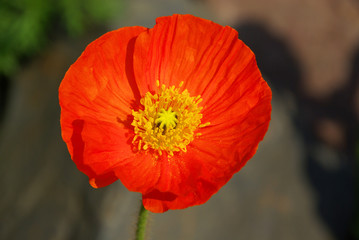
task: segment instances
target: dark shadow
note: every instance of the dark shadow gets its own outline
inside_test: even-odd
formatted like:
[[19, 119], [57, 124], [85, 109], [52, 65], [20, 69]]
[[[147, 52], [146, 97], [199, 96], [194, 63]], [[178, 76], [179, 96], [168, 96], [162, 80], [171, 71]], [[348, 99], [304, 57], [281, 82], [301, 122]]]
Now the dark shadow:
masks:
[[4, 118], [4, 113], [5, 115], [8, 100], [8, 96], [10, 85], [10, 79], [7, 77], [1, 74], [0, 75], [0, 127]]
[[135, 102], [133, 104], [132, 109], [137, 110], [138, 110], [138, 107], [140, 104], [141, 95], [139, 89], [135, 80], [134, 66], [133, 64], [134, 58], [133, 60], [134, 52], [134, 48], [136, 40], [137, 37], [134, 37], [128, 42], [126, 56], [126, 64], [125, 69], [127, 78], [130, 86], [135, 98]]
[[[355, 114], [354, 107], [354, 101], [355, 91], [358, 87], [359, 65], [359, 52], [357, 52], [352, 65], [352, 72], [347, 85], [333, 92], [329, 97], [319, 100], [307, 98], [304, 96], [300, 96], [298, 104], [299, 107], [298, 128], [303, 134], [305, 140], [307, 152], [306, 166], [309, 179], [318, 195], [318, 212], [324, 221], [332, 231], [337, 239], [354, 239], [351, 228], [354, 217], [355, 201], [355, 145], [357, 140], [358, 124]], [[326, 120], [339, 126], [342, 130], [343, 139], [337, 144], [332, 143], [318, 133], [318, 129], [324, 125]], [[335, 168], [326, 166], [324, 162], [319, 159], [324, 157], [318, 156], [317, 150], [318, 146], [323, 146], [330, 151], [331, 155], [326, 157], [334, 157], [336, 162]]]
[[144, 195], [143, 194], [143, 199], [152, 199], [164, 201], [172, 201], [176, 199], [177, 197], [178, 196], [170, 192], [160, 192], [159, 190], [155, 189], [150, 192]]
[[299, 83], [301, 79], [301, 74], [297, 60], [291, 53], [288, 47], [283, 40], [268, 32], [262, 25], [254, 23], [250, 23], [246, 24], [241, 24], [241, 26], [237, 28], [239, 34], [239, 38], [247, 45], [248, 45], [255, 54], [258, 66], [262, 73], [265, 80], [269, 82], [271, 88], [274, 88], [280, 91], [287, 90], [299, 95]]
[[[319, 101], [307, 97], [301, 88], [302, 77], [300, 64], [284, 40], [270, 33], [263, 25], [254, 23], [241, 24], [237, 29], [239, 33], [239, 38], [247, 44], [255, 54], [259, 68], [273, 90], [281, 95], [290, 92], [293, 97], [297, 109], [295, 113], [288, 112], [292, 117], [294, 124], [301, 135], [304, 145], [305, 163], [303, 164], [309, 180], [316, 193], [318, 201], [317, 210], [322, 220], [330, 229], [335, 239], [352, 239], [350, 232], [350, 226], [353, 218], [354, 202], [354, 152], [356, 125], [353, 109], [354, 83], [357, 87], [359, 73], [358, 56], [354, 59], [353, 66], [354, 72], [351, 77], [349, 86], [339, 90], [327, 99]], [[345, 141], [338, 146], [331, 146], [322, 138], [318, 134], [317, 128], [320, 123], [320, 119], [328, 119], [337, 123], [344, 128]], [[317, 155], [316, 150], [317, 146], [325, 146], [326, 154], [334, 154], [337, 158], [337, 164], [334, 169], [322, 164], [328, 161]]]
[[82, 162], [83, 160], [84, 146], [84, 142], [82, 138], [82, 133], [84, 126], [84, 120], [77, 119], [72, 122], [73, 129], [73, 133], [71, 138], [71, 142], [73, 150], [73, 153], [72, 158], [74, 159], [78, 159], [78, 161]]
[[355, 204], [354, 220], [352, 226], [352, 239], [359, 239], [359, 177], [357, 173], [359, 170], [359, 108], [359, 48], [359, 44], [352, 58], [351, 72], [349, 80], [348, 88], [349, 97], [348, 102], [352, 104], [350, 104], [349, 108], [354, 109], [353, 115], [350, 120], [351, 128], [350, 126], [351, 132], [348, 128], [348, 134], [350, 137], [350, 142], [348, 147], [350, 152], [352, 152], [355, 166], [354, 170], [357, 174], [354, 174], [355, 178], [355, 193], [354, 206]]

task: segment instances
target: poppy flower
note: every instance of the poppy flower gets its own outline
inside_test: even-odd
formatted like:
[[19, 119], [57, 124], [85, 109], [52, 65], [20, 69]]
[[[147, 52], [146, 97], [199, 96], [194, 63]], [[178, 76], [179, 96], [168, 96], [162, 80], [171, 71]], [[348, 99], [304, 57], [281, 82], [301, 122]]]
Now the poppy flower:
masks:
[[154, 27], [150, 29], [138, 26], [121, 28], [107, 33], [88, 45], [82, 54], [67, 72], [59, 88], [62, 136], [78, 169], [88, 176], [91, 186], [95, 188], [104, 187], [119, 179], [128, 190], [142, 193], [143, 207], [153, 212], [164, 212], [170, 209], [181, 209], [204, 203], [224, 185], [255, 153], [268, 128], [271, 111], [271, 90], [263, 79], [257, 66], [254, 54], [238, 37], [238, 33], [230, 27], [224, 27], [210, 21], [189, 15], [175, 15], [158, 18]]

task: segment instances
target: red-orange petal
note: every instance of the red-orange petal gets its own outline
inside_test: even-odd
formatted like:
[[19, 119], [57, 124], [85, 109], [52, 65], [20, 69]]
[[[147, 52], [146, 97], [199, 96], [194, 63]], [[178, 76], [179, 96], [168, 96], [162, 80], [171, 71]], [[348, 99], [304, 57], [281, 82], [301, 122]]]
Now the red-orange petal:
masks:
[[201, 95], [203, 99], [202, 105], [203, 123], [210, 122], [210, 126], [199, 130], [203, 135], [199, 138], [194, 140], [188, 147], [188, 152], [176, 154], [174, 158], [170, 159], [169, 164], [157, 165], [163, 168], [157, 183], [153, 187], [151, 191], [143, 193], [143, 203], [146, 208], [155, 212], [162, 212], [171, 209], [179, 209], [203, 203], [231, 178], [255, 153], [259, 143], [263, 138], [268, 128], [271, 111], [271, 90], [263, 79], [257, 66], [253, 52], [239, 39], [236, 31], [229, 27], [224, 27], [207, 20], [202, 19], [189, 15], [173, 15], [175, 16], [158, 18], [154, 28], [140, 34], [136, 40], [134, 55], [134, 66], [136, 79], [142, 96], [146, 91], [156, 91], [155, 79], [168, 86], [177, 85], [183, 80], [183, 88], [187, 88], [192, 96]]
[[189, 15], [176, 15], [168, 17], [157, 18], [155, 27], [141, 34], [136, 40], [134, 55], [134, 66], [136, 78], [142, 96], [148, 91], [156, 89], [155, 83], [156, 79], [167, 86], [178, 85], [181, 81], [185, 82], [183, 88], [188, 88], [193, 95], [201, 95], [205, 101], [214, 98], [212, 101], [216, 102], [223, 92], [223, 89], [227, 89], [246, 66], [254, 57], [253, 53], [238, 39], [238, 35], [236, 31], [228, 26], [224, 27], [211, 21], [199, 18]]
[[130, 120], [132, 106], [139, 102], [140, 96], [134, 79], [132, 62], [134, 41], [137, 36], [147, 29], [142, 27], [128, 27], [107, 33], [88, 45], [84, 52], [68, 70], [59, 88], [59, 97], [61, 109], [61, 120], [62, 136], [67, 145], [72, 158], [80, 170], [89, 176], [91, 185], [97, 187], [108, 185], [117, 179], [113, 172], [113, 167], [118, 164], [121, 159], [127, 158], [132, 155], [131, 145], [127, 142], [129, 137], [131, 118]]
[[[199, 138], [195, 139], [187, 148], [187, 153], [178, 155], [171, 159], [171, 166], [167, 171], [167, 175], [172, 177], [168, 179], [160, 180], [152, 191], [143, 195], [143, 203], [146, 208], [154, 212], [163, 212], [172, 209], [180, 209], [204, 203], [224, 185], [228, 182], [233, 175], [240, 170], [255, 153], [259, 143], [263, 138], [268, 128], [270, 118], [270, 114], [263, 114], [271, 111], [268, 98], [251, 110], [246, 117], [242, 118], [240, 123], [234, 126], [227, 126], [226, 132], [217, 127], [209, 127], [202, 131], [203, 135]], [[175, 196], [171, 199], [165, 198], [165, 194]]]
[[[63, 135], [73, 159], [81, 171], [88, 175], [92, 186], [101, 187], [109, 184], [119, 178], [129, 190], [143, 193], [143, 206], [154, 212], [162, 212], [172, 209], [179, 209], [203, 203], [209, 199], [222, 186], [253, 156], [269, 125], [271, 106], [271, 91], [262, 78], [257, 66], [254, 55], [244, 43], [237, 38], [237, 32], [229, 27], [223, 27], [210, 21], [187, 15], [176, 15], [159, 18], [154, 28], [148, 30], [138, 27], [121, 29], [105, 35], [90, 45], [76, 63], [70, 68], [60, 88], [61, 120]], [[156, 158], [151, 150], [133, 154], [131, 139], [132, 130], [130, 117], [131, 109], [139, 108], [139, 99], [149, 91], [155, 92], [157, 88], [155, 84], [156, 80], [168, 86], [177, 86], [182, 80], [192, 96], [202, 95], [203, 123], [210, 122], [210, 126], [198, 130], [202, 135], [187, 146], [188, 152], [176, 152], [174, 157], [170, 158], [165, 154]]]

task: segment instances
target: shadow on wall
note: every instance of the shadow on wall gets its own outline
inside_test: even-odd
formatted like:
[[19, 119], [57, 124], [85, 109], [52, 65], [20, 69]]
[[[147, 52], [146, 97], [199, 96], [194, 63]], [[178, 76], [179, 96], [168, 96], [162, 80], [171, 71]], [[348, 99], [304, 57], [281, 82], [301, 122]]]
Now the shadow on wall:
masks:
[[0, 126], [1, 126], [2, 121], [4, 117], [5, 109], [5, 105], [6, 107], [7, 102], [9, 87], [9, 79], [3, 75], [0, 74]]
[[318, 199], [317, 211], [322, 220], [330, 229], [336, 239], [352, 239], [351, 229], [354, 209], [354, 186], [355, 146], [357, 127], [354, 110], [355, 89], [358, 89], [359, 69], [359, 50], [354, 60], [349, 84], [342, 89], [337, 89], [328, 99], [315, 100], [307, 97], [301, 88], [302, 78], [300, 64], [290, 50], [285, 41], [271, 34], [264, 26], [254, 23], [241, 23], [241, 27], [237, 29], [240, 37], [253, 51], [256, 55], [258, 65], [264, 75], [269, 81], [270, 86], [283, 97], [288, 93], [292, 94], [296, 106], [296, 110], [291, 117], [302, 139], [304, 146], [304, 169], [313, 188], [316, 192]]

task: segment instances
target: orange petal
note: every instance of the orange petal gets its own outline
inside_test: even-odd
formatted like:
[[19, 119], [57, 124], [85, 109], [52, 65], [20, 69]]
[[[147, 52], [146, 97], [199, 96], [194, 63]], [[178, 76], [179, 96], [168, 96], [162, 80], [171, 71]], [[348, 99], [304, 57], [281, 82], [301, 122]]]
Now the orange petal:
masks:
[[182, 155], [182, 153], [168, 160], [169, 164], [161, 170], [161, 174], [157, 182], [150, 191], [143, 193], [143, 204], [145, 208], [153, 212], [161, 213], [171, 209], [180, 209], [204, 203], [209, 199], [209, 197], [217, 191], [219, 187], [219, 183], [215, 182], [212, 182], [203, 162], [208, 159], [201, 159], [202, 156], [193, 157], [191, 152], [189, 152]]
[[94, 121], [90, 119], [75, 119], [72, 124], [72, 135], [70, 141], [67, 143], [73, 160], [76, 164], [79, 170], [86, 174], [90, 179], [91, 185], [95, 187], [101, 187], [111, 183], [117, 179], [113, 170], [117, 166], [125, 163], [127, 159], [134, 155], [132, 149], [132, 145], [128, 143], [129, 139], [128, 130], [127, 131], [115, 124], [101, 121]]
[[[169, 160], [170, 166], [166, 168], [166, 177], [160, 176], [158, 181], [151, 191], [143, 194], [143, 203], [145, 208], [153, 212], [164, 212], [170, 209], [180, 209], [204, 203], [224, 185], [230, 180], [233, 175], [240, 170], [255, 153], [259, 144], [268, 128], [270, 114], [261, 111], [265, 104], [254, 109], [248, 119], [242, 121], [246, 126], [245, 131], [240, 132], [236, 132], [236, 127], [228, 130], [227, 135], [222, 132], [221, 137], [207, 137], [205, 132], [201, 137], [194, 140], [188, 147], [188, 153], [181, 153]], [[212, 130], [214, 135], [219, 132], [214, 126]], [[260, 120], [251, 119], [257, 115]], [[268, 115], [263, 117], [260, 115]]]
[[[241, 92], [239, 86], [238, 88], [234, 87], [227, 90], [226, 98], [222, 101], [205, 108], [203, 111], [203, 121], [212, 123], [208, 127], [197, 130], [201, 133], [201, 138], [213, 141], [227, 142], [229, 143], [236, 142], [240, 142], [249, 137], [253, 139], [251, 142], [258, 144], [263, 138], [268, 128], [271, 117], [271, 90], [263, 79], [257, 75], [252, 78], [248, 78], [247, 82], [253, 83], [245, 92]], [[258, 136], [253, 133], [257, 128], [261, 129], [261, 134]]]
[[[271, 108], [270, 104], [271, 92], [258, 70], [253, 53], [237, 37], [237, 32], [229, 27], [223, 27], [210, 21], [187, 15], [175, 15], [171, 17], [158, 18], [156, 27], [147, 31], [143, 28], [125, 28], [123, 34], [108, 34], [95, 41], [73, 66], [69, 70], [60, 88], [61, 120], [63, 135], [73, 159], [81, 171], [89, 175], [91, 185], [95, 187], [105, 186], [119, 178], [128, 189], [143, 193], [143, 206], [154, 212], [163, 212], [169, 209], [179, 209], [203, 203], [231, 178], [254, 154], [268, 127]], [[192, 96], [203, 95], [203, 123], [210, 122], [210, 126], [197, 130], [203, 135], [188, 145], [188, 153], [175, 153], [174, 158], [167, 158], [166, 153], [157, 159], [150, 151], [135, 154], [132, 152], [130, 118], [131, 108], [138, 108], [140, 96], [144, 96], [146, 92], [156, 90], [155, 83], [157, 79], [168, 86], [177, 85], [182, 81]]]
[[127, 116], [131, 113], [131, 106], [138, 102], [140, 97], [135, 81], [134, 81], [132, 61], [133, 51], [133, 46], [136, 36], [146, 29], [142, 27], [127, 27], [110, 32], [102, 36], [87, 46], [85, 50], [75, 63], [70, 67], [61, 83], [59, 90], [59, 96], [61, 108], [67, 111], [75, 113], [81, 117], [83, 115], [102, 120], [111, 122], [115, 122], [119, 119], [125, 121]]
[[201, 95], [203, 99], [202, 105], [203, 123], [210, 122], [210, 126], [199, 130], [202, 135], [188, 146], [188, 152], [170, 159], [169, 166], [163, 164], [158, 182], [154, 185], [152, 190], [143, 194], [143, 203], [146, 208], [155, 212], [162, 212], [171, 209], [178, 209], [203, 203], [231, 178], [255, 153], [259, 143], [263, 138], [268, 128], [271, 111], [271, 90], [263, 79], [256, 63], [254, 55], [250, 49], [239, 39], [236, 31], [229, 27], [223, 27], [210, 21], [187, 15], [175, 15], [157, 19], [157, 23], [154, 28], [140, 34], [136, 41], [134, 61], [135, 75], [142, 96], [146, 91], [152, 91], [156, 89], [154, 83], [157, 79], [168, 86], [177, 85], [183, 80], [185, 86], [193, 96]]
[[154, 28], [140, 34], [136, 40], [134, 55], [134, 65], [136, 80], [140, 88], [141, 95], [145, 94], [148, 90], [155, 90], [155, 81], [157, 80], [169, 86], [173, 85], [177, 85], [184, 80], [184, 88], [188, 89], [193, 96], [202, 95], [204, 102], [209, 101], [216, 102], [222, 95], [235, 81], [242, 80], [241, 77], [249, 62], [254, 59], [253, 53], [238, 39], [238, 35], [236, 31], [229, 27], [224, 27], [211, 21], [199, 18], [189, 15], [176, 15], [168, 17], [162, 17], [157, 19], [157, 23]]
[[130, 136], [126, 135], [129, 131], [131, 120], [131, 107], [139, 102], [140, 97], [138, 89], [134, 80], [132, 59], [134, 41], [138, 34], [146, 30], [142, 27], [128, 27], [107, 33], [88, 45], [83, 53], [67, 72], [59, 88], [59, 97], [61, 109], [61, 120], [62, 136], [67, 145], [73, 160], [81, 171], [90, 177], [92, 185], [96, 187], [108, 184], [114, 179], [114, 175], [110, 173], [113, 166], [122, 158], [126, 158], [133, 153], [128, 142]]

